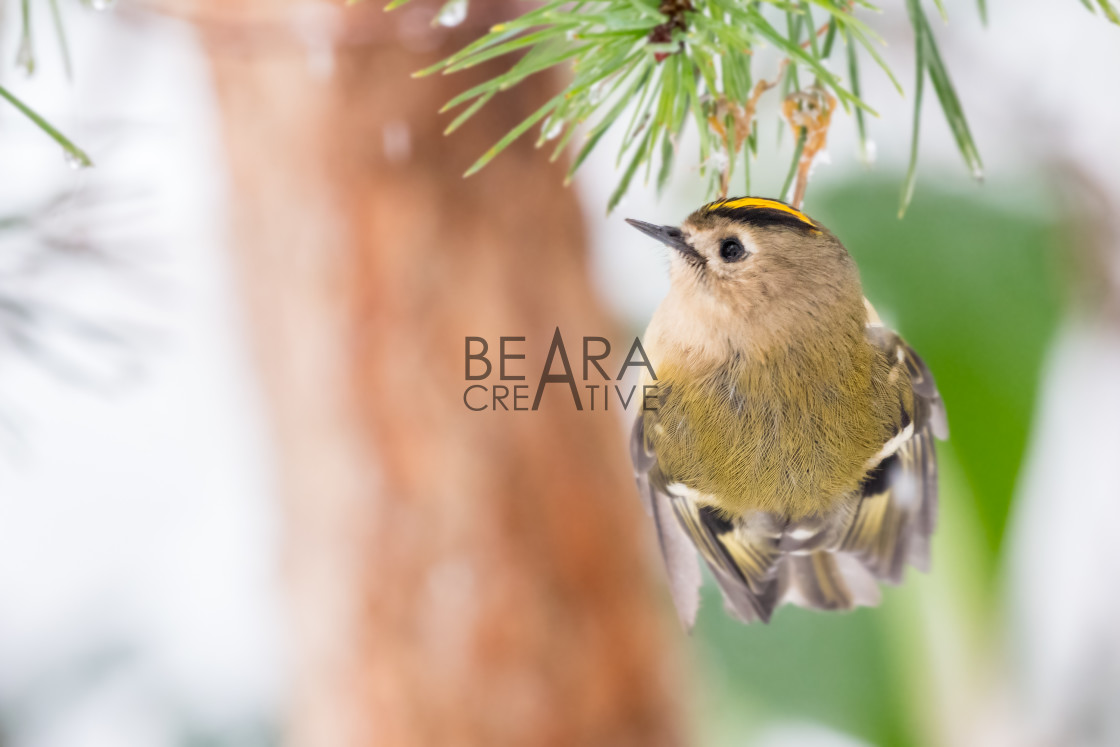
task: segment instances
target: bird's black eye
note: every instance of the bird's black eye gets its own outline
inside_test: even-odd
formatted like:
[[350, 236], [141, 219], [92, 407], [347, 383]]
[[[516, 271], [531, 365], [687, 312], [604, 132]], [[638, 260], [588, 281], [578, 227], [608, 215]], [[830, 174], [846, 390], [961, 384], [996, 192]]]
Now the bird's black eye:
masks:
[[746, 257], [748, 253], [738, 239], [734, 238], [727, 238], [722, 241], [720, 247], [720, 256], [723, 261], [728, 263], [740, 261]]

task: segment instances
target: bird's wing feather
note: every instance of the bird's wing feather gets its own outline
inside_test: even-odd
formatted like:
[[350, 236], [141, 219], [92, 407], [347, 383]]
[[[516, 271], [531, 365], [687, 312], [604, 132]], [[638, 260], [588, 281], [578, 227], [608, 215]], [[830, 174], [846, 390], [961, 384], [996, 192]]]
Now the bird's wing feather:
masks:
[[861, 562], [852, 555], [820, 550], [806, 554], [792, 554], [784, 557], [781, 566], [781, 571], [785, 579], [786, 594], [782, 601], [796, 604], [805, 608], [827, 610], [847, 610], [859, 606], [874, 606], [881, 600], [878, 584], [873, 576]]
[[671, 595], [682, 625], [686, 631], [691, 631], [699, 606], [700, 599], [699, 590], [702, 583], [700, 568], [692, 542], [676, 517], [671, 498], [663, 488], [663, 480], [656, 465], [656, 458], [649, 449], [645, 438], [643, 417], [639, 414], [634, 426], [631, 439], [631, 455], [634, 466], [639, 495], [647, 511], [653, 519], [657, 533], [660, 550], [666, 566]]
[[781, 596], [776, 570], [780, 554], [777, 548], [778, 533], [759, 531], [750, 532], [725, 520], [714, 510], [703, 505], [682, 486], [669, 483], [660, 470], [645, 438], [643, 416], [639, 416], [635, 423], [631, 441], [631, 454], [642, 499], [654, 521], [669, 578], [671, 593], [683, 626], [689, 630], [694, 622], [699, 602], [700, 572], [696, 556], [698, 550], [712, 572], [721, 590], [728, 612], [742, 621], [768, 620]]
[[[912, 387], [915, 398], [925, 406], [925, 414], [930, 428], [934, 436], [941, 440], [946, 440], [950, 437], [946, 410], [932, 374], [925, 362], [911, 347], [895, 335], [896, 342], [903, 355], [903, 360], [911, 377]], [[920, 418], [915, 419], [921, 422]]]
[[743, 622], [768, 621], [782, 596], [782, 588], [776, 571], [781, 555], [776, 543], [781, 531], [774, 534], [748, 531], [741, 523], [733, 523], [721, 517], [717, 511], [701, 504], [692, 497], [673, 495], [672, 500], [677, 517], [714, 575], [723, 595], [727, 612]]
[[900, 582], [906, 563], [925, 571], [929, 564], [929, 539], [935, 527], [937, 510], [937, 466], [933, 437], [948, 437], [948, 426], [944, 405], [932, 375], [924, 362], [896, 333], [878, 324], [869, 324], [867, 338], [906, 371], [912, 385], [913, 403], [908, 437], [898, 440], [892, 452], [885, 455], [860, 484], [860, 500], [837, 550], [855, 555], [878, 579], [894, 583]]
[[915, 410], [914, 417], [916, 429], [928, 423], [934, 435], [941, 440], [949, 439], [949, 431], [946, 410], [932, 373], [924, 361], [897, 333], [883, 325], [868, 302], [869, 321], [866, 327], [866, 335], [869, 342], [883, 352], [898, 365], [904, 367], [910, 379], [915, 401]]

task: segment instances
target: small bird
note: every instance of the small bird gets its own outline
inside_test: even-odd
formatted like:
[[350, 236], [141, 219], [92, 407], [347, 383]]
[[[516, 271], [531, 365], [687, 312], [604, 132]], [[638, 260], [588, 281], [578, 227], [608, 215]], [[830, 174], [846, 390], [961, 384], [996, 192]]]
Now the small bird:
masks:
[[884, 326], [863, 295], [857, 267], [841, 242], [825, 227], [791, 205], [772, 199], [746, 197], [715, 201], [693, 212], [679, 228], [628, 220], [637, 229], [670, 247], [671, 289], [654, 314], [645, 335], [645, 348], [656, 376], [656, 405], [637, 416], [630, 445], [640, 494], [654, 522], [680, 621], [690, 631], [699, 605], [700, 553], [719, 584], [727, 612], [743, 622], [768, 621], [783, 602], [826, 611], [879, 603], [879, 581], [900, 584], [907, 563], [926, 571], [937, 510], [937, 462], [932, 437], [948, 438], [945, 408], [927, 364], [895, 333]]

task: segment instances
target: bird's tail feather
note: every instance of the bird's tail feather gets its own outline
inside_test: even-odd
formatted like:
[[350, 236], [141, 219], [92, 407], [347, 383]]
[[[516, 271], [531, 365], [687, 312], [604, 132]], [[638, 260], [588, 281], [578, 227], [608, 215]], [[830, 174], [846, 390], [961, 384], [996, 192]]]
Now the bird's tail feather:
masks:
[[856, 557], [820, 550], [806, 554], [795, 554], [784, 556], [778, 573], [784, 582], [785, 593], [783, 601], [807, 608], [826, 610], [849, 610], [859, 606], [875, 606], [880, 600], [879, 588], [874, 578]]

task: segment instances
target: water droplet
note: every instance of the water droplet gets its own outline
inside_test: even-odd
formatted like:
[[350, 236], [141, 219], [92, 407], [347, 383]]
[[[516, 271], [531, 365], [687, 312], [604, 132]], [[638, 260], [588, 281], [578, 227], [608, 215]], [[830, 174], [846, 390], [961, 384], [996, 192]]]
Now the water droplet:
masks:
[[384, 124], [382, 131], [382, 137], [383, 151], [386, 158], [390, 163], [400, 163], [408, 160], [411, 154], [411, 134], [408, 126], [405, 122], [398, 120], [393, 120]]
[[322, 3], [298, 3], [290, 16], [291, 29], [303, 44], [306, 51], [307, 68], [311, 76], [318, 80], [326, 80], [330, 78], [335, 68], [335, 42], [340, 24], [339, 9]]
[[603, 81], [599, 81], [591, 86], [588, 93], [588, 102], [593, 105], [601, 102], [607, 90], [607, 84]]
[[560, 118], [555, 119], [550, 116], [542, 126], [542, 141], [549, 141], [553, 140], [560, 136], [564, 130], [565, 122]]
[[818, 167], [830, 165], [832, 162], [830, 155], [827, 151], [822, 150], [814, 157], [810, 164], [808, 174], [810, 178], [816, 174]]
[[16, 66], [25, 76], [29, 77], [34, 73], [35, 67], [35, 61], [32, 46], [29, 38], [25, 37], [21, 41], [18, 49], [16, 61]]
[[91, 167], [92, 163], [86, 154], [80, 151], [76, 151], [64, 149], [63, 156], [66, 163], [72, 170], [76, 171]]
[[868, 139], [865, 144], [865, 147], [862, 155], [865, 164], [870, 165], [874, 164], [876, 162], [877, 154], [877, 145], [875, 141]]
[[709, 157], [707, 165], [716, 170], [721, 172], [727, 169], [730, 163], [729, 157], [726, 151], [721, 148], [713, 150]]
[[448, 27], [454, 27], [459, 25], [466, 19], [468, 11], [468, 0], [448, 0], [441, 8], [436, 16], [435, 23], [441, 26]]
[[90, 7], [97, 11], [106, 11], [112, 9], [116, 4], [118, 0], [88, 0]]

